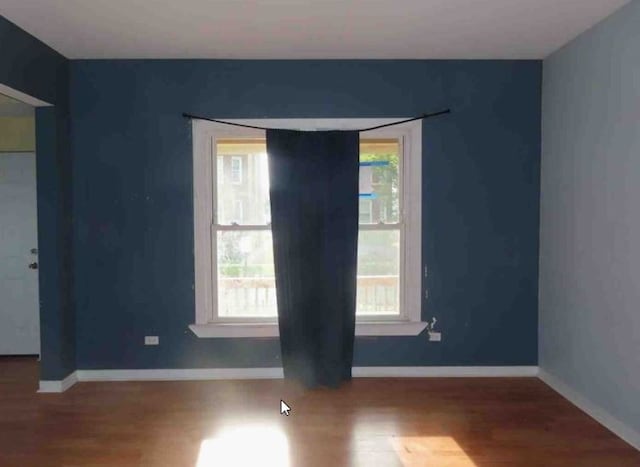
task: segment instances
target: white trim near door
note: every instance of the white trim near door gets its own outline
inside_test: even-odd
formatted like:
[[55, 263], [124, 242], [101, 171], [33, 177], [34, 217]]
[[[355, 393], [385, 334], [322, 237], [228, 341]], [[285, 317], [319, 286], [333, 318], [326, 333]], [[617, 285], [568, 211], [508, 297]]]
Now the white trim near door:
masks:
[[65, 391], [74, 385], [78, 382], [78, 378], [77, 371], [74, 371], [62, 380], [40, 380], [38, 393], [60, 393]]
[[3, 84], [0, 84], [0, 93], [17, 100], [35, 107], [51, 106], [52, 104], [46, 102], [31, 96], [27, 94]]

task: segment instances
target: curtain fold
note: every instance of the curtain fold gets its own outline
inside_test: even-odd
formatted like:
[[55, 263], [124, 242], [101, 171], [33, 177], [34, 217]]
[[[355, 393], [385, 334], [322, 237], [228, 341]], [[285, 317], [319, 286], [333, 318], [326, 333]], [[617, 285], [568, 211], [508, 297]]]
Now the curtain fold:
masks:
[[319, 131], [267, 130], [267, 149], [269, 161], [270, 195], [279, 327], [282, 358], [285, 377], [295, 379], [310, 387], [322, 385], [334, 387], [351, 378], [355, 325], [358, 219], [359, 137], [358, 131]]

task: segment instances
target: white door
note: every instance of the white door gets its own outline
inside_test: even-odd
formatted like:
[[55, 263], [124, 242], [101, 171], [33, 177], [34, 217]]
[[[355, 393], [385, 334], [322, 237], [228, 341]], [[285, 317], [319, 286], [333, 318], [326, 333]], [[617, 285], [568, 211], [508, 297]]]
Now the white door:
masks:
[[37, 259], [37, 226], [35, 153], [0, 153], [0, 355], [40, 354], [39, 331], [39, 305], [38, 282]]

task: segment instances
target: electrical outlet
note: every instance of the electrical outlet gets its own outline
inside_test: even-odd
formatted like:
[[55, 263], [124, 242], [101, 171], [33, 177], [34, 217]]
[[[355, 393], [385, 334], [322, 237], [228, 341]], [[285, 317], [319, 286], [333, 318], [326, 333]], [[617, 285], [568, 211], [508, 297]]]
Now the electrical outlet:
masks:
[[438, 342], [439, 342], [442, 340], [442, 336], [440, 332], [429, 332], [429, 341]]
[[159, 345], [159, 336], [145, 336], [144, 341], [145, 345]]

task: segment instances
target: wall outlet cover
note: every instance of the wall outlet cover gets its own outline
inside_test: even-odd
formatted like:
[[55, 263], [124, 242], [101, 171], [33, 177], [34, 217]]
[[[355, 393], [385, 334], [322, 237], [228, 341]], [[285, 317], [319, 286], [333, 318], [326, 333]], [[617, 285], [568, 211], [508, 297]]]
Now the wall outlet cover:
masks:
[[145, 345], [159, 345], [159, 336], [145, 336], [144, 341]]

